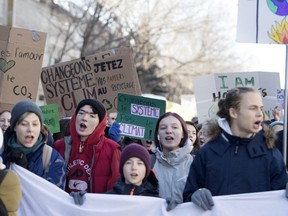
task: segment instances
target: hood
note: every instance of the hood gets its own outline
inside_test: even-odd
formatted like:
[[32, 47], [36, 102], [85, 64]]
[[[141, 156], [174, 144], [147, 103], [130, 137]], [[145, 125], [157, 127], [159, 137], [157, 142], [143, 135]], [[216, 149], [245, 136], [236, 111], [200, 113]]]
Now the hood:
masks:
[[155, 149], [152, 150], [155, 151], [156, 158], [162, 163], [167, 163], [173, 166], [179, 164], [183, 161], [187, 159], [187, 155], [190, 156], [192, 155], [190, 154], [193, 148], [193, 146], [191, 140], [188, 138], [185, 143], [184, 146], [173, 151], [171, 151], [167, 153], [163, 153], [158, 147]]

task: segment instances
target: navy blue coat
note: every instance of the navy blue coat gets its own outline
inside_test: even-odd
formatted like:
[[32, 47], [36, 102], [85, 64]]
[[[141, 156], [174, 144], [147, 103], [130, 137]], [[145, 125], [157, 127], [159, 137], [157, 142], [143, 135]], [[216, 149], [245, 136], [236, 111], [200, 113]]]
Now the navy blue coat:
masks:
[[140, 186], [136, 186], [131, 184], [126, 184], [122, 178], [120, 177], [116, 184], [114, 185], [113, 189], [105, 193], [108, 194], [128, 195], [129, 195], [132, 189], [134, 189], [134, 194], [132, 195], [145, 196], [159, 197], [159, 189], [158, 180], [155, 175], [153, 171], [151, 171], [148, 177], [147, 181], [143, 182], [144, 183]]
[[[54, 149], [52, 149], [52, 151], [50, 159], [48, 165], [46, 169], [44, 169], [43, 164], [43, 159], [42, 161], [43, 155], [43, 148], [45, 144], [44, 136], [43, 134], [43, 138], [38, 148], [37, 148], [32, 152], [26, 155], [27, 160], [28, 164], [27, 165], [27, 169], [33, 173], [43, 178], [57, 186], [62, 189], [64, 189], [66, 176], [65, 175], [65, 162], [61, 155]], [[6, 160], [6, 155], [10, 151], [11, 151], [10, 147], [7, 147], [7, 142], [8, 140], [15, 132], [8, 130], [5, 133], [5, 143], [6, 149], [3, 153], [4, 162], [7, 166], [9, 164]]]
[[284, 189], [287, 182], [287, 176], [283, 159], [281, 154], [277, 148], [268, 149], [266, 143], [263, 131], [259, 131], [252, 139], [235, 137], [224, 132], [213, 141], [208, 142], [197, 154], [191, 166], [183, 194], [183, 200], [187, 202], [191, 201], [191, 195], [200, 188], [206, 188], [210, 190], [213, 196], [246, 193], [267, 191]]

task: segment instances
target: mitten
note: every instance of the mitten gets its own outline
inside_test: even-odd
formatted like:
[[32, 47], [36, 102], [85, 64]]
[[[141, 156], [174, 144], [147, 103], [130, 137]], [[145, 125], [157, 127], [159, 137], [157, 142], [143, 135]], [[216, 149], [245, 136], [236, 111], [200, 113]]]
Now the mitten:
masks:
[[192, 194], [191, 201], [195, 204], [202, 208], [204, 210], [211, 210], [214, 205], [214, 203], [211, 192], [207, 189], [206, 188], [202, 188], [200, 189], [199, 189]]
[[70, 196], [72, 196], [75, 204], [78, 205], [83, 205], [85, 198], [86, 191], [80, 191], [76, 192], [72, 192], [71, 191]]
[[21, 150], [17, 149], [13, 149], [9, 152], [8, 153], [6, 157], [6, 160], [12, 163], [15, 163], [20, 166], [24, 168], [27, 168], [28, 162], [26, 156]]
[[172, 201], [172, 202], [167, 201], [167, 205], [168, 203], [166, 210], [169, 211], [173, 210], [178, 204], [176, 201]]
[[121, 140], [121, 136], [120, 134], [121, 132], [119, 123], [115, 122], [114, 122], [110, 128], [108, 132], [109, 136], [113, 141], [118, 142]]

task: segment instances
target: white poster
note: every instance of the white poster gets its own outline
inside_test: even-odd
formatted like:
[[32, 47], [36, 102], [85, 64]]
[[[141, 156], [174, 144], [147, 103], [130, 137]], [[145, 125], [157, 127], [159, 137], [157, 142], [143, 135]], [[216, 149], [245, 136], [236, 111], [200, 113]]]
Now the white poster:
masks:
[[218, 104], [219, 99], [225, 98], [225, 96], [228, 90], [237, 87], [251, 87], [257, 90], [261, 93], [263, 101], [264, 107], [264, 111], [266, 115], [269, 119], [273, 118], [272, 112], [275, 107], [277, 103], [277, 90], [280, 85], [280, 78], [279, 73], [273, 72], [236, 72], [234, 73], [215, 73], [213, 74], [195, 77], [193, 79], [193, 85], [196, 101], [197, 109], [197, 113], [198, 119], [200, 123], [207, 119], [213, 118], [217, 118]]
[[287, 17], [288, 13], [288, 0], [239, 0], [238, 9], [237, 41], [241, 42], [264, 43], [288, 44], [288, 21]]
[[208, 216], [256, 216], [254, 215], [269, 216], [273, 215], [282, 216], [288, 216], [288, 200], [285, 196], [285, 191], [283, 190], [268, 192], [214, 197], [215, 207], [210, 211], [204, 211], [200, 208], [192, 203], [186, 203], [179, 205], [173, 210], [169, 212], [166, 211], [166, 200], [158, 198], [139, 196], [118, 195], [96, 194], [85, 194], [86, 198], [84, 204], [80, 206], [75, 205], [72, 198], [67, 193], [40, 177], [35, 175], [27, 170], [23, 168], [13, 164], [11, 169], [16, 171], [20, 178], [21, 182], [23, 196], [21, 202], [18, 212], [18, 216], [83, 216], [93, 216], [97, 215], [106, 216], [123, 216], [183, 216], [187, 215]]

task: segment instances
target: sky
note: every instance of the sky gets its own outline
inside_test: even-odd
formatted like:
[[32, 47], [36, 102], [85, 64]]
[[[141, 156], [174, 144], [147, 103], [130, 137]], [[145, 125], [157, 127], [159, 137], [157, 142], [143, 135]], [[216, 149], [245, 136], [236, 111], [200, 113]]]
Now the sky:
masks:
[[[248, 54], [254, 59], [254, 63], [246, 67], [245, 67], [244, 71], [255, 71], [276, 72], [280, 72], [280, 78], [281, 88], [284, 88], [285, 84], [285, 65], [287, 64], [286, 55], [286, 49], [288, 49], [285, 45], [269, 44], [244, 43], [236, 42], [237, 27], [238, 10], [238, 1], [248, 1], [246, 0], [218, 0], [219, 4], [224, 4], [226, 9], [231, 13], [231, 20], [228, 22], [232, 22], [236, 27], [233, 31], [233, 37], [235, 37], [235, 43], [236, 41], [235, 49], [239, 50], [243, 55]], [[79, 1], [81, 4], [83, 0], [70, 0], [79, 4]], [[64, 2], [68, 0], [56, 0], [60, 2]], [[257, 1], [255, 0], [249, 0], [252, 1]], [[215, 0], [208, 0], [213, 1]], [[150, 0], [148, 1], [154, 1]], [[222, 24], [225, 25], [225, 23]], [[186, 0], [189, 1], [191, 0]], [[263, 1], [265, 0], [260, 0]]]

